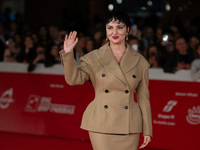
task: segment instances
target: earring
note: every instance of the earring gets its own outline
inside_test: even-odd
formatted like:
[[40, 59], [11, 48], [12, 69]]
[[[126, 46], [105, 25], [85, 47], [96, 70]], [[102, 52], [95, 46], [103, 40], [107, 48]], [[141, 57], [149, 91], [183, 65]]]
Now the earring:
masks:
[[126, 35], [126, 41], [128, 41], [128, 35]]
[[108, 41], [108, 38], [106, 36], [106, 41]]

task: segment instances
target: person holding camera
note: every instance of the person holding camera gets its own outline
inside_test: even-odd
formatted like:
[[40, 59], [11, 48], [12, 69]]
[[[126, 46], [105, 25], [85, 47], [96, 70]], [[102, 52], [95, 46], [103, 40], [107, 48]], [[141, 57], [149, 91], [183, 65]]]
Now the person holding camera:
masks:
[[164, 67], [164, 72], [175, 73], [177, 71], [184, 69], [190, 69], [191, 67], [191, 63], [194, 59], [194, 54], [193, 52], [188, 50], [188, 46], [185, 39], [182, 37], [180, 37], [175, 40], [175, 45], [176, 51], [175, 49], [167, 60]]
[[4, 58], [4, 62], [16, 62], [16, 57], [20, 50], [19, 48], [16, 48], [14, 39], [10, 37], [6, 42], [6, 44], [7, 48], [5, 49]]
[[17, 62], [30, 63], [33, 59], [35, 55], [35, 46], [34, 41], [31, 35], [26, 35], [23, 41], [23, 45], [16, 57]]
[[40, 63], [44, 63], [46, 59], [45, 54], [45, 49], [42, 45], [38, 45], [36, 48], [36, 54], [34, 58], [29, 64], [28, 68], [28, 72], [30, 72], [34, 70], [36, 66], [36, 64]]

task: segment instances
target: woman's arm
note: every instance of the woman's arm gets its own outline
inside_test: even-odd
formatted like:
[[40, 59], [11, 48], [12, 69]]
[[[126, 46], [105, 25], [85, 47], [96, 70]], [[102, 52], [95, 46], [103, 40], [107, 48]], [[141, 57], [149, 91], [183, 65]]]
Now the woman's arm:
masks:
[[87, 60], [84, 56], [80, 58], [81, 62], [80, 67], [77, 67], [77, 63], [75, 59], [74, 60], [74, 56], [73, 52], [71, 52], [65, 53], [64, 50], [61, 50], [60, 52], [61, 60], [62, 65], [63, 63], [65, 78], [66, 82], [70, 85], [80, 85], [84, 83], [85, 81], [89, 80], [90, 69], [89, 64]]
[[89, 80], [89, 76], [90, 72], [89, 62], [85, 57], [81, 57], [80, 61], [81, 61], [80, 67], [78, 69], [77, 64], [77, 63], [75, 59], [74, 58], [73, 50], [75, 46], [78, 41], [78, 40], [77, 36], [76, 38], [77, 32], [76, 31], [70, 32], [69, 36], [67, 35], [66, 35], [64, 43], [64, 50], [61, 50], [60, 53], [61, 59], [61, 63], [62, 63], [64, 68], [65, 78], [66, 82], [70, 85], [78, 85], [82, 84], [87, 80]]
[[149, 98], [149, 91], [148, 87], [149, 83], [149, 63], [145, 68], [143, 73], [142, 78], [136, 90], [137, 99], [139, 106], [141, 110], [142, 115], [142, 119], [143, 123], [142, 122], [143, 128], [142, 126], [143, 130], [144, 141], [143, 144], [138, 148], [143, 148], [151, 141], [152, 135], [152, 123], [151, 108]]
[[149, 91], [148, 87], [149, 83], [149, 63], [145, 68], [143, 72], [142, 78], [136, 90], [137, 100], [142, 113], [143, 125], [143, 135], [146, 136], [152, 136], [152, 125], [151, 108], [149, 98]]

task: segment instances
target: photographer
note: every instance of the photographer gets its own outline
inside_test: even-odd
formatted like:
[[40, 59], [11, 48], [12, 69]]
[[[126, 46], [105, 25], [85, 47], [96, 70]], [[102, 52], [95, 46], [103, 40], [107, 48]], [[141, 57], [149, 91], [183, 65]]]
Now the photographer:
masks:
[[10, 37], [6, 42], [6, 44], [7, 48], [5, 49], [4, 58], [4, 62], [16, 62], [16, 57], [20, 50], [19, 48], [16, 48], [14, 39]]
[[46, 58], [45, 57], [45, 49], [42, 45], [38, 45], [36, 48], [36, 55], [34, 59], [32, 59], [34, 60], [30, 62], [28, 68], [28, 72], [30, 72], [34, 70], [36, 66], [37, 63], [44, 63]]
[[172, 52], [172, 53], [169, 58], [168, 58], [166, 63], [164, 67], [164, 72], [174, 73], [179, 70], [184, 69], [190, 69], [191, 65], [191, 63], [194, 59], [194, 55], [192, 51], [188, 51], [188, 46], [184, 38], [182, 37], [180, 37], [175, 40], [175, 46], [176, 50]]

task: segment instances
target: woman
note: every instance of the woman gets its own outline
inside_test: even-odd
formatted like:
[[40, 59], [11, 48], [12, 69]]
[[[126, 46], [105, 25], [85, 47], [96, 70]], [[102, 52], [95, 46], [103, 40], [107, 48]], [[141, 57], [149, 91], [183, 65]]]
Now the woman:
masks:
[[59, 48], [59, 46], [55, 44], [51, 46], [50, 50], [47, 54], [46, 60], [45, 63], [45, 67], [50, 67], [54, 65], [55, 64], [60, 63]]
[[195, 58], [198, 58], [198, 54], [195, 48], [196, 45], [199, 44], [199, 39], [195, 36], [191, 36], [189, 39], [189, 50], [191, 50], [194, 54]]
[[197, 44], [195, 47], [196, 53], [198, 57], [192, 62], [191, 67], [191, 76], [193, 81], [197, 81], [200, 77], [200, 44]]
[[13, 38], [9, 38], [6, 42], [7, 48], [5, 49], [4, 56], [4, 62], [16, 62], [16, 57], [20, 50], [19, 48], [16, 48], [14, 39]]
[[154, 44], [152, 44], [148, 46], [144, 53], [145, 58], [147, 59], [149, 63], [151, 68], [156, 68], [160, 67], [160, 58], [158, 49], [156, 45]]
[[[96, 150], [133, 150], [138, 149], [139, 137], [141, 132], [143, 131], [144, 141], [140, 148], [145, 147], [150, 142], [152, 135], [152, 125], [150, 104], [149, 100], [148, 79], [148, 73], [149, 65], [145, 58], [126, 44], [125, 40], [128, 35], [130, 22], [128, 16], [121, 12], [111, 12], [105, 17], [106, 33], [109, 42], [98, 49], [91, 52], [81, 57], [81, 65], [77, 70], [77, 64], [73, 57], [73, 49], [78, 41], [76, 37], [77, 33], [76, 31], [70, 32], [70, 34], [65, 36], [64, 49], [60, 52], [62, 64], [63, 64], [64, 68], [66, 82], [70, 85], [75, 85], [82, 84], [87, 80], [91, 80], [95, 90], [95, 98], [89, 105], [84, 113], [82, 121], [81, 128], [89, 131], [89, 133], [93, 148]], [[135, 89], [138, 103], [134, 102], [134, 93]]]
[[18, 54], [16, 58], [17, 61], [20, 62], [28, 63], [32, 62], [32, 61], [34, 58], [36, 54], [34, 42], [32, 36], [28, 35], [26, 36], [25, 36], [23, 44], [24, 44], [22, 48]]
[[85, 49], [84, 47], [84, 52], [87, 53], [92, 52], [90, 51], [94, 50], [94, 41], [90, 38], [86, 40]]
[[34, 70], [36, 67], [38, 63], [43, 63], [43, 65], [46, 59], [45, 54], [45, 47], [42, 45], [38, 45], [36, 48], [36, 54], [35, 55], [29, 63], [28, 68], [27, 67], [28, 72], [30, 72], [34, 71]]

